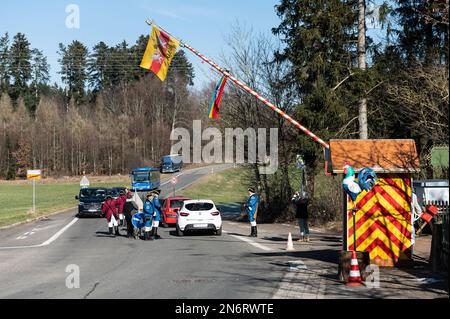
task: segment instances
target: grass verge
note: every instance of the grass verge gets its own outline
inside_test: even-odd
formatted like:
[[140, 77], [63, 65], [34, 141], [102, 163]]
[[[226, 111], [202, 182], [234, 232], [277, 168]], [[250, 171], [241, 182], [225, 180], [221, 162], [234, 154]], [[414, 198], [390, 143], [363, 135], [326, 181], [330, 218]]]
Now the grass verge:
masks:
[[[36, 182], [36, 212], [32, 212], [32, 202], [33, 190], [31, 181], [24, 181], [20, 183], [4, 183], [0, 184], [0, 227], [9, 225], [47, 215], [58, 211], [77, 206], [78, 202], [75, 198], [80, 189], [79, 182], [53, 182], [46, 180]], [[128, 187], [130, 182], [128, 176], [113, 178], [96, 178], [91, 179], [91, 187], [108, 187], [124, 185]]]
[[227, 204], [246, 201], [248, 185], [246, 183], [249, 172], [246, 168], [236, 168], [213, 174], [201, 178], [198, 182], [187, 188], [181, 191], [176, 195], [181, 195], [196, 199], [208, 199], [213, 200], [216, 205]]

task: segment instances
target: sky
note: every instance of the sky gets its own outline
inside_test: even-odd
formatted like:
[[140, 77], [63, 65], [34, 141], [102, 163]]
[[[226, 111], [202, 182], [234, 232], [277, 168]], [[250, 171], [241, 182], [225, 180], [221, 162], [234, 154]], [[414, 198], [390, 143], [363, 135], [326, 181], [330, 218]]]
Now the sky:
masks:
[[[30, 0], [14, 1], [3, 1], [0, 10], [0, 34], [9, 33], [11, 38], [18, 32], [25, 33], [32, 47], [43, 51], [51, 67], [51, 82], [61, 84], [57, 52], [59, 43], [68, 44], [74, 40], [80, 40], [90, 49], [101, 40], [113, 47], [124, 40], [133, 45], [139, 36], [150, 32], [150, 27], [144, 22], [148, 18], [153, 19], [166, 30], [189, 44], [219, 64], [221, 54], [226, 48], [224, 36], [229, 34], [232, 25], [237, 21], [253, 28], [255, 32], [266, 32], [270, 34], [272, 28], [278, 25], [280, 21], [276, 15], [274, 7], [279, 0], [227, 0], [223, 1], [211, 0], [130, 0], [126, 1], [86, 0], [48, 0], [34, 1]], [[190, 52], [185, 52], [189, 60], [194, 66], [196, 75], [195, 87], [199, 88], [210, 79], [214, 79], [215, 75], [201, 60]], [[66, 19], [70, 22], [74, 12], [70, 5], [76, 5], [79, 10], [79, 28], [67, 28]]]
[[[222, 53], [226, 53], [227, 47], [224, 37], [229, 34], [232, 26], [238, 22], [246, 27], [251, 27], [255, 33], [266, 33], [271, 36], [271, 29], [279, 25], [280, 21], [274, 8], [280, 0], [139, 0], [117, 1], [95, 0], [44, 0], [36, 1], [32, 0], [10, 1], [3, 0], [0, 11], [0, 35], [8, 32], [11, 38], [18, 32], [25, 33], [32, 47], [43, 51], [50, 65], [51, 84], [56, 83], [61, 85], [57, 52], [59, 43], [68, 44], [74, 40], [82, 41], [91, 51], [96, 43], [103, 41], [112, 47], [124, 40], [133, 45], [140, 35], [150, 33], [150, 27], [144, 22], [148, 18], [153, 19], [170, 33], [186, 42], [220, 65]], [[196, 75], [194, 87], [199, 89], [219, 76], [191, 52], [187, 52], [187, 57], [194, 67]], [[73, 15], [73, 4], [79, 11], [79, 28], [68, 27], [67, 23]], [[377, 31], [369, 30], [368, 35], [378, 40]]]

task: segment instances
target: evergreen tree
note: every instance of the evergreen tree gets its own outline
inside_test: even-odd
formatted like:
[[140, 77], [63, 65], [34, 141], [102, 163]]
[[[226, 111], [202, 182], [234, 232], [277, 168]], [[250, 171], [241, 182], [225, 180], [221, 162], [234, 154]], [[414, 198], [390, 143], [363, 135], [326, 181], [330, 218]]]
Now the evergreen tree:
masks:
[[37, 49], [32, 49], [32, 67], [31, 65], [32, 72], [32, 77], [30, 87], [30, 91], [26, 97], [26, 105], [33, 114], [37, 106], [41, 95], [44, 91], [48, 91], [47, 85], [49, 81], [49, 71], [50, 67], [48, 63], [47, 64], [47, 59], [41, 51]]
[[113, 85], [125, 85], [129, 83], [133, 78], [133, 73], [134, 69], [138, 66], [132, 64], [133, 60], [131, 58], [130, 50], [126, 41], [123, 42], [115, 46], [111, 51], [111, 62], [110, 66], [109, 73], [110, 80]]
[[448, 1], [446, 4], [441, 1], [407, 0], [399, 0], [394, 11], [394, 16], [398, 19], [399, 29], [396, 31], [398, 35], [398, 44], [399, 50], [406, 59], [410, 65], [419, 61], [427, 65], [444, 63], [448, 65], [448, 52], [449, 48], [448, 43]]
[[168, 75], [169, 79], [167, 80], [173, 80], [174, 77], [179, 78], [184, 84], [184, 86], [193, 86], [193, 80], [195, 77], [195, 73], [192, 64], [188, 60], [183, 50], [180, 50], [175, 53], [170, 66]]
[[91, 88], [93, 88], [94, 92], [98, 92], [110, 85], [109, 76], [109, 72], [108, 68], [110, 65], [110, 49], [104, 42], [100, 42], [94, 46], [93, 51], [89, 59], [89, 64], [88, 68], [89, 72], [89, 84]]
[[131, 49], [132, 59], [132, 64], [138, 67], [134, 68], [134, 79], [137, 80], [141, 78], [142, 76], [146, 74], [143, 69], [139, 67], [140, 64], [148, 43], [149, 39], [149, 35], [143, 36], [145, 35], [141, 35]]
[[8, 133], [6, 136], [5, 146], [5, 150], [6, 164], [4, 170], [4, 174], [7, 180], [11, 180], [15, 179], [16, 175], [17, 164], [16, 159], [13, 154], [15, 150], [15, 147]]
[[70, 44], [67, 47], [60, 43], [59, 48], [59, 53], [61, 57], [58, 61], [62, 67], [60, 72], [62, 81], [66, 84], [68, 98], [74, 98], [77, 104], [81, 104], [84, 100], [86, 94], [85, 90], [88, 78], [88, 50], [86, 46], [80, 42], [75, 40]]
[[12, 85], [10, 94], [13, 100], [17, 100], [21, 96], [25, 96], [28, 90], [28, 83], [32, 77], [32, 69], [31, 64], [32, 54], [30, 44], [27, 39], [25, 35], [21, 33], [17, 33], [13, 38], [13, 42], [10, 49], [10, 74], [12, 82]]
[[40, 85], [44, 85], [48, 84], [49, 80], [49, 74], [50, 66], [47, 61], [47, 57], [44, 56], [43, 52], [37, 49], [32, 49], [32, 85], [36, 87]]
[[5, 32], [4, 36], [0, 37], [0, 94], [8, 91], [9, 85], [10, 70], [9, 67], [10, 60], [9, 51], [9, 34]]
[[[358, 79], [356, 42], [357, 38], [357, 1], [323, 0], [316, 1], [300, 0], [283, 0], [276, 7], [276, 12], [282, 21], [279, 26], [273, 29], [273, 33], [281, 38], [286, 45], [283, 51], [277, 52], [276, 57], [279, 61], [289, 60], [292, 66], [291, 71], [286, 78], [286, 82], [294, 84], [301, 102], [297, 109], [297, 118], [300, 122], [326, 140], [336, 136], [343, 126], [353, 124], [353, 132], [358, 132], [358, 128], [354, 121], [350, 123], [350, 118], [358, 114], [357, 103], [363, 92]], [[320, 146], [314, 143], [305, 134], [299, 134], [298, 151], [302, 153], [310, 171], [314, 171], [318, 163], [318, 158], [322, 156], [322, 150]], [[307, 184], [312, 188], [314, 184], [311, 179]], [[308, 177], [313, 178], [314, 174], [310, 173]], [[308, 190], [313, 194], [313, 189]]]

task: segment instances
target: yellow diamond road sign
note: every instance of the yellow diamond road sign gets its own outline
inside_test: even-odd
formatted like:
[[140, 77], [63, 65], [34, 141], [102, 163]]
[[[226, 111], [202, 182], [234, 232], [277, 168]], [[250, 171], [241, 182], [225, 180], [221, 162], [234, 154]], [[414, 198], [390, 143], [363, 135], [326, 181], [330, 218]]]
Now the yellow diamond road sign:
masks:
[[27, 179], [30, 180], [37, 180], [41, 179], [41, 170], [27, 170]]

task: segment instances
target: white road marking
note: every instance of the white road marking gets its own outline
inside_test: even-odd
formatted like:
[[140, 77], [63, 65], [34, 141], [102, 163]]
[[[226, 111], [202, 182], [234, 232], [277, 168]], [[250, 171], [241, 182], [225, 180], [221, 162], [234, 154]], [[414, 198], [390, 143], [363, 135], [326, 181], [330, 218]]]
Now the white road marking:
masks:
[[64, 227], [49, 239], [40, 245], [42, 246], [46, 246], [50, 244], [54, 241], [60, 236], [69, 228], [79, 220], [76, 216], [71, 222]]
[[240, 236], [234, 235], [229, 235], [233, 237], [234, 237], [251, 245], [257, 248], [267, 251], [271, 251], [274, 250], [261, 244], [255, 242], [248, 238]]
[[22, 235], [20, 235], [17, 237], [15, 238], [19, 240], [27, 238], [29, 233], [31, 232], [27, 232], [23, 233]]
[[65, 226], [50, 238], [41, 244], [37, 245], [23, 246], [0, 247], [0, 250], [21, 249], [28, 248], [37, 248], [47, 246], [49, 245], [57, 239], [74, 224], [79, 220], [79, 219], [75, 217], [70, 223]]
[[287, 271], [284, 277], [281, 281], [278, 289], [273, 296], [273, 299], [324, 299], [326, 290], [326, 280], [325, 275], [328, 271], [325, 269], [319, 269], [315, 270], [305, 269], [296, 269], [296, 271]]
[[290, 270], [299, 270], [303, 269], [307, 270], [308, 269], [307, 267], [302, 260], [293, 260], [295, 261], [290, 261], [288, 262], [290, 266]]

